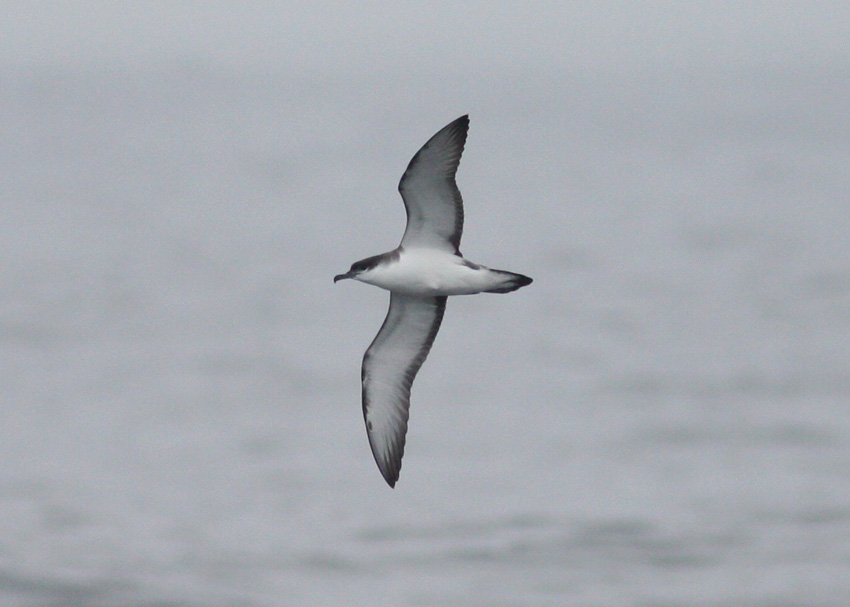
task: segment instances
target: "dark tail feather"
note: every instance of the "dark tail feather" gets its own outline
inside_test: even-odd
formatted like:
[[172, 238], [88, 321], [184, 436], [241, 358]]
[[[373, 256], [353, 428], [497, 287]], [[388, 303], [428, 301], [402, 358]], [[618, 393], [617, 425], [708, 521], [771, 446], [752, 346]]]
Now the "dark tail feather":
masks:
[[531, 278], [521, 274], [500, 270], [491, 270], [491, 272], [498, 274], [503, 278], [503, 282], [498, 287], [487, 290], [488, 293], [508, 293], [530, 284], [534, 281]]

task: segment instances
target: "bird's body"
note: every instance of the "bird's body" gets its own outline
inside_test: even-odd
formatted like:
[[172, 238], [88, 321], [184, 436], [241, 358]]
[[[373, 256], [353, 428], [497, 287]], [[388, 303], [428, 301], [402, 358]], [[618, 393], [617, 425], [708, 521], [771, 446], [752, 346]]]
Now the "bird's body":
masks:
[[482, 293], [508, 293], [531, 283], [533, 279], [512, 272], [491, 269], [466, 260], [460, 253], [459, 247], [463, 226], [463, 203], [454, 178], [465, 143], [468, 127], [468, 116], [463, 116], [443, 128], [427, 142], [411, 160], [398, 186], [407, 210], [407, 226], [400, 245], [392, 251], [355, 262], [347, 273], [336, 276], [333, 281], [350, 278], [389, 290], [391, 294], [389, 311], [381, 329], [364, 355], [361, 374], [363, 410], [370, 444], [377, 464], [388, 484], [394, 486], [400, 471], [408, 422], [410, 389], [416, 374], [427, 356], [442, 320], [447, 296]]
[[394, 292], [415, 296], [447, 296], [477, 294], [483, 292], [502, 292], [498, 290], [508, 288], [514, 283], [511, 277], [517, 275], [491, 269], [471, 262], [458, 255], [435, 249], [423, 248], [400, 248], [384, 255], [380, 264], [358, 275], [357, 280]]

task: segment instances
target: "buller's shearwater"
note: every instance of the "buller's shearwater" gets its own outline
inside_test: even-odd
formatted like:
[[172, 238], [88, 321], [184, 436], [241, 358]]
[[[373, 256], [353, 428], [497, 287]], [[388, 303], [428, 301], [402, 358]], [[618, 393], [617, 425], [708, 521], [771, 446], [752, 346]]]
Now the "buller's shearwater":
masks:
[[355, 262], [348, 272], [335, 276], [334, 282], [350, 278], [389, 290], [391, 294], [388, 313], [378, 333], [364, 355], [361, 372], [363, 411], [370, 445], [377, 464], [386, 482], [393, 488], [400, 474], [409, 414], [409, 401], [412, 382], [427, 356], [441, 324], [448, 296], [482, 293], [508, 293], [530, 284], [533, 279], [520, 274], [488, 268], [466, 260], [459, 250], [464, 215], [462, 199], [455, 177], [466, 139], [469, 122], [468, 116], [462, 116], [439, 131], [414, 155], [400, 181], [399, 188], [407, 213], [407, 225], [400, 245], [394, 250]]

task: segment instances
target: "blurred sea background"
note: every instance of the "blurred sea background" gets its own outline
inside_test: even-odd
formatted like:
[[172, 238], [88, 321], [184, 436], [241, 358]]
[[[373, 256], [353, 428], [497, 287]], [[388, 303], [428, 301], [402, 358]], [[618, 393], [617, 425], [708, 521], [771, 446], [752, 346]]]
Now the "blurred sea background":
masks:
[[[13, 607], [438, 606], [842, 607], [850, 603], [850, 56], [848, 4], [779, 2], [281, 3], [11, 3], [0, 7], [0, 605]], [[414, 386], [408, 444], [399, 485], [390, 491], [371, 458], [360, 409], [359, 360], [386, 315], [387, 293], [369, 286], [331, 281], [354, 261], [395, 247], [405, 224], [396, 184], [412, 154], [439, 128], [467, 112], [472, 125], [458, 180], [467, 205], [463, 252], [474, 261], [531, 275], [535, 284], [508, 296], [453, 297], [432, 352]]]

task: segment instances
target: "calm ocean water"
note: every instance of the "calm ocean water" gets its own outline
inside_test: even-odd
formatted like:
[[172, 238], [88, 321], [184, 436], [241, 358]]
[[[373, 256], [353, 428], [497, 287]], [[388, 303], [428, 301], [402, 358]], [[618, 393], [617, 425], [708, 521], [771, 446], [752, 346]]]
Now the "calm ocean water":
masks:
[[[166, 67], [162, 69], [1, 71], [0, 401], [0, 606], [183, 607], [304, 605], [838, 607], [850, 602], [850, 179], [850, 78], [833, 70], [680, 71], [627, 77], [493, 74], [474, 79], [334, 78]], [[442, 331], [414, 387], [408, 447], [398, 488], [388, 490], [372, 462], [359, 409], [359, 362], [385, 314], [387, 294], [360, 284], [331, 283], [352, 261], [396, 246], [405, 218], [395, 185], [412, 153], [439, 127], [468, 111], [473, 122], [459, 177], [468, 215], [463, 250], [470, 259], [532, 275], [534, 285], [511, 295], [450, 300]]]

